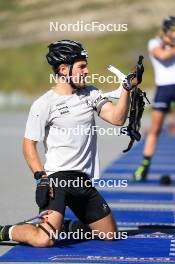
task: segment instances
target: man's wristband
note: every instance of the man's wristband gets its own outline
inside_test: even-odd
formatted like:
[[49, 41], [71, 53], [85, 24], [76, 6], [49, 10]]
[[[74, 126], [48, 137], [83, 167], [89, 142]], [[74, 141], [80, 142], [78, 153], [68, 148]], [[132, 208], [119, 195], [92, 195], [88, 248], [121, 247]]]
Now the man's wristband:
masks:
[[43, 175], [46, 175], [46, 172], [44, 171], [36, 171], [34, 174], [34, 179], [36, 180], [40, 180]]

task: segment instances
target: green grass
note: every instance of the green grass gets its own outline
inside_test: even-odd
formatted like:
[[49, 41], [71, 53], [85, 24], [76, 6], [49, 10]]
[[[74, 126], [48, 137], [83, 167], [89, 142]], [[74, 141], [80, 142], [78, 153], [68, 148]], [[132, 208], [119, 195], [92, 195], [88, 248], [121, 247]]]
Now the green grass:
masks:
[[18, 5], [17, 0], [12, 0], [14, 1], [10, 0], [4, 1], [5, 0], [0, 0], [0, 11], [7, 11], [12, 10], [12, 11], [16, 10], [17, 6]]
[[[154, 84], [152, 68], [147, 53], [147, 43], [150, 38], [154, 36], [155, 30], [151, 32], [144, 31], [134, 32], [130, 31], [128, 32], [122, 32], [113, 34], [109, 34], [101, 36], [90, 37], [82, 39], [79, 39], [87, 49], [89, 53], [89, 67], [90, 73], [96, 73], [108, 76], [109, 74], [106, 68], [106, 65], [111, 64], [116, 65], [118, 68], [127, 73], [135, 64], [140, 54], [145, 56], [144, 66], [145, 64], [145, 72], [142, 87], [145, 88], [151, 88]], [[1, 90], [7, 92], [11, 92], [15, 90], [23, 92], [27, 94], [38, 94], [46, 90], [50, 87], [49, 80], [49, 73], [52, 73], [51, 69], [47, 63], [44, 55], [47, 53], [47, 47], [49, 43], [39, 43], [37, 44], [32, 44], [16, 48], [6, 48], [0, 50], [1, 54], [0, 66], [1, 84]], [[97, 87], [105, 90], [114, 88], [116, 86], [109, 84], [100, 84], [96, 83]]]

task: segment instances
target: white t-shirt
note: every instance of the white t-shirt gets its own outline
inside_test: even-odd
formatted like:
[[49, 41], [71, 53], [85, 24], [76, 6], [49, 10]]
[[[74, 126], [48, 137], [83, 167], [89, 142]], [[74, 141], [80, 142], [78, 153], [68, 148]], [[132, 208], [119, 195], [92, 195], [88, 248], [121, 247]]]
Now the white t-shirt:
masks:
[[92, 86], [86, 86], [78, 92], [71, 95], [60, 96], [55, 92], [52, 89], [47, 92], [36, 100], [31, 107], [26, 126], [25, 138], [35, 141], [44, 141], [46, 161], [44, 168], [48, 176], [49, 175], [58, 171], [75, 170], [84, 172], [91, 178], [99, 178], [99, 162], [96, 131], [92, 131], [95, 125], [94, 110], [100, 112], [101, 106], [109, 100], [103, 97], [101, 91]]
[[[162, 41], [159, 37], [157, 37], [155, 38], [150, 40], [148, 44], [148, 49], [151, 61], [154, 69], [155, 75], [155, 79], [156, 85], [160, 86], [163, 85], [175, 84], [175, 56], [174, 56], [171, 58], [163, 61], [158, 59], [159, 58], [155, 58], [151, 53], [152, 50], [157, 47], [161, 47]], [[165, 48], [167, 49], [171, 47], [167, 46]]]

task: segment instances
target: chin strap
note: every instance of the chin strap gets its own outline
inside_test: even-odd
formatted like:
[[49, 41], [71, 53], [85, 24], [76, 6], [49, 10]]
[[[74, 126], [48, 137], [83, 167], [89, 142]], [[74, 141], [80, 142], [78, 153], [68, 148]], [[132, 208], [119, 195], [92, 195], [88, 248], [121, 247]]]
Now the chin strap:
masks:
[[[139, 59], [135, 68], [135, 72], [133, 73], [137, 79], [138, 84], [132, 89], [131, 94], [131, 100], [129, 112], [129, 123], [127, 127], [127, 133], [130, 137], [130, 141], [128, 147], [128, 148], [123, 151], [124, 153], [128, 151], [132, 148], [133, 145], [135, 140], [138, 141], [141, 139], [141, 135], [139, 131], [141, 126], [141, 119], [144, 111], [145, 103], [145, 99], [150, 105], [150, 103], [146, 95], [146, 92], [142, 91], [138, 86], [142, 81], [142, 76], [144, 72], [144, 67], [142, 62], [144, 58], [143, 56], [139, 56]], [[131, 74], [129, 74], [129, 79]]]
[[64, 78], [68, 84], [70, 84], [74, 90], [77, 90], [78, 89], [75, 83], [73, 82], [72, 77], [72, 73], [73, 65], [75, 64], [71, 64], [67, 65], [69, 66], [69, 75], [67, 76], [59, 72], [57, 73], [58, 77], [64, 77]]
[[69, 78], [68, 76], [69, 80], [69, 83], [75, 91], [76, 89], [77, 91], [77, 88], [75, 84], [72, 79], [72, 74], [73, 64], [71, 64], [69, 70]]

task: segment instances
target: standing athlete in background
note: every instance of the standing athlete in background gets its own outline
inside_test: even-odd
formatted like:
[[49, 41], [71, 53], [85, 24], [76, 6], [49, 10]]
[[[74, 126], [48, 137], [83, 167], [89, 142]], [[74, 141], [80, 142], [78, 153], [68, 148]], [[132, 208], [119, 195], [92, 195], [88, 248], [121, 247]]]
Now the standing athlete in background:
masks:
[[175, 100], [175, 16], [169, 16], [163, 21], [162, 30], [161, 34], [153, 39], [150, 40], [148, 44], [148, 49], [151, 61], [154, 69], [155, 75], [155, 80], [157, 89], [153, 105], [151, 127], [148, 133], [144, 149], [143, 155], [143, 159], [141, 164], [136, 170], [133, 177], [135, 181], [141, 181], [146, 180], [149, 169], [151, 162], [153, 156], [156, 148], [158, 137], [160, 133], [166, 114], [169, 110], [171, 102]]
[[[96, 133], [83, 133], [74, 135], [73, 133], [61, 134], [62, 128], [65, 131], [79, 127], [86, 131], [96, 125], [95, 124], [94, 110], [104, 120], [114, 125], [123, 125], [126, 120], [130, 103], [130, 90], [137, 85], [137, 78], [133, 77], [130, 81], [126, 78], [118, 104], [114, 105], [107, 98], [103, 96], [103, 93], [93, 86], [85, 86], [85, 78], [88, 73], [87, 56], [87, 52], [79, 42], [68, 40], [62, 40], [51, 44], [47, 56], [48, 62], [58, 76], [58, 82], [48, 91], [36, 100], [31, 107], [27, 123], [23, 146], [24, 156], [34, 176], [38, 181], [36, 192], [36, 201], [39, 207], [40, 211], [50, 210], [53, 212], [48, 215], [48, 221], [37, 226], [28, 224], [12, 226], [0, 226], [0, 241], [12, 239], [12, 240], [29, 244], [38, 247], [46, 247], [54, 245], [54, 240], [49, 237], [50, 232], [60, 231], [62, 226], [66, 205], [70, 208], [78, 218], [81, 226], [87, 227], [88, 230], [96, 230], [105, 234], [107, 239], [113, 239], [117, 231], [116, 224], [108, 204], [94, 187], [90, 185], [86, 185], [87, 180], [94, 177], [99, 179], [99, 164], [97, 142], [97, 137]], [[61, 187], [61, 185], [50, 187], [50, 179], [68, 182], [79, 179], [83, 179], [84, 186], [73, 187], [73, 185], [69, 186]], [[37, 142], [43, 141], [45, 148], [46, 162], [44, 166], [41, 162], [37, 148]], [[110, 237], [106, 236], [110, 232]]]

